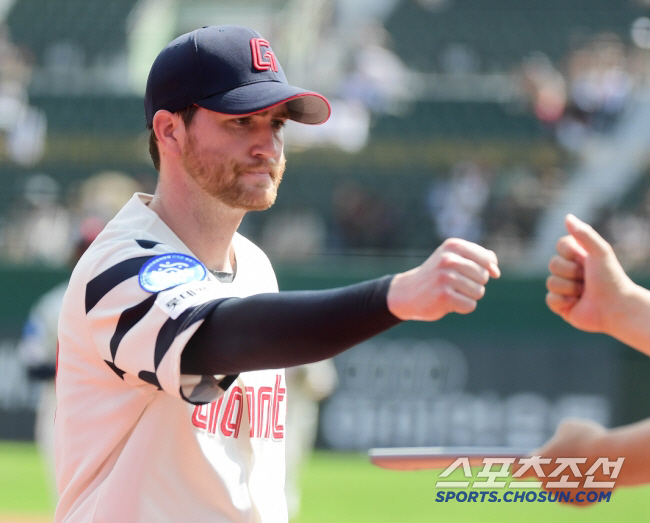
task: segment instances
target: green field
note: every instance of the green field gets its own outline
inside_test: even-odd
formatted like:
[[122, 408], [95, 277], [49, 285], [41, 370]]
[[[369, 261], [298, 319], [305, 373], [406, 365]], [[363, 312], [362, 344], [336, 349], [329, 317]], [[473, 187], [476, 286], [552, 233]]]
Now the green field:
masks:
[[[650, 514], [650, 487], [623, 489], [615, 492], [609, 502], [582, 509], [551, 503], [525, 503], [453, 502], [441, 503], [435, 502], [437, 474], [430, 471], [399, 472], [380, 469], [372, 466], [364, 455], [326, 452], [317, 452], [305, 467], [303, 475], [303, 509], [295, 523], [420, 523], [437, 521], [447, 523], [522, 523], [610, 523], [614, 521], [648, 521]], [[52, 514], [40, 460], [33, 444], [1, 442], [0, 447], [0, 522], [39, 521], [47, 522]]]

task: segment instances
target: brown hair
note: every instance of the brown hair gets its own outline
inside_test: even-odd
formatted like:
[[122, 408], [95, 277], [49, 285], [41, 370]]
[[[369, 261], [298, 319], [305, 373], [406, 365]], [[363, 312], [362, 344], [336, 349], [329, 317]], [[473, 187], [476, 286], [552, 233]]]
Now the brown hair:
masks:
[[[157, 142], [157, 138], [153, 129], [150, 129], [149, 142], [149, 151], [155, 170], [160, 171], [160, 155]], [[186, 128], [189, 127], [198, 109], [198, 106], [193, 104], [175, 113], [180, 115]]]

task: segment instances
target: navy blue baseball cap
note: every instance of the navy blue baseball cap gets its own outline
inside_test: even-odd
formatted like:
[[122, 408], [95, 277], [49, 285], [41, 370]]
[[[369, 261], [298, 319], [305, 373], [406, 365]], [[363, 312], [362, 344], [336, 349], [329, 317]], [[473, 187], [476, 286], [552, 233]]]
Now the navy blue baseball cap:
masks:
[[307, 124], [321, 124], [329, 118], [331, 108], [326, 98], [320, 94], [289, 85], [282, 69], [268, 42], [257, 32], [248, 28], [236, 26], [211, 26], [201, 28], [176, 38], [162, 50], [152, 65], [147, 82], [144, 102], [147, 128], [151, 128], [155, 113], [159, 110], [175, 112], [192, 105], [227, 114], [240, 115], [253, 114], [283, 103], [287, 104], [290, 119]]

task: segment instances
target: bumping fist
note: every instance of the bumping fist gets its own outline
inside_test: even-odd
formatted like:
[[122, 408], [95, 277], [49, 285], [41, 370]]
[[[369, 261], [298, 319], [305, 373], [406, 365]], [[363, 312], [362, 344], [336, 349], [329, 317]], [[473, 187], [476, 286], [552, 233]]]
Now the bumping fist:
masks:
[[558, 254], [551, 259], [549, 265], [550, 274], [546, 281], [547, 291], [546, 302], [551, 311], [557, 314], [574, 327], [591, 332], [603, 332], [614, 335], [618, 319], [617, 311], [622, 311], [621, 298], [630, 294], [634, 285], [622, 268], [610, 244], [605, 240], [590, 226], [572, 215], [567, 215], [566, 224], [569, 234], [560, 238], [557, 244]]
[[485, 294], [485, 286], [491, 277], [496, 278], [500, 276], [496, 254], [476, 244], [460, 239], [453, 238], [444, 241], [423, 264], [409, 271], [398, 274], [394, 277], [388, 292], [387, 300], [389, 310], [397, 317], [404, 320], [436, 321], [451, 312], [466, 314], [475, 310], [477, 303]]

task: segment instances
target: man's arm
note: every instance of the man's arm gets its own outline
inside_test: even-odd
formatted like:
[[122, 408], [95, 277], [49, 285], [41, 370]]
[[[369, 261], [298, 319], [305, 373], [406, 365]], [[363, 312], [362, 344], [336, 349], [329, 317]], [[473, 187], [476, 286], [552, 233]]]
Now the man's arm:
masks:
[[557, 244], [558, 255], [554, 256], [549, 263], [550, 275], [547, 280], [548, 293], [545, 301], [550, 309], [576, 328], [590, 332], [603, 332], [630, 346], [650, 355], [650, 291], [634, 283], [623, 270], [610, 244], [599, 235], [592, 227], [569, 214], [566, 219], [566, 225], [570, 234], [561, 238]]
[[[569, 474], [568, 481], [583, 482], [586, 470], [600, 458], [606, 458], [611, 462], [616, 462], [619, 457], [625, 458], [617, 478], [613, 478], [603, 474], [602, 468], [598, 468], [593, 476], [594, 482], [615, 482], [615, 487], [644, 485], [650, 483], [650, 454], [647, 450], [650, 439], [650, 419], [617, 428], [607, 429], [595, 422], [589, 420], [569, 419], [560, 424], [553, 437], [540, 448], [530, 454], [551, 459], [551, 465], [544, 465], [546, 474], [545, 478], [548, 482], [548, 474], [555, 466], [555, 458], [587, 458], [585, 465], [580, 465], [582, 477], [575, 477], [570, 468], [564, 469], [563, 474]], [[534, 469], [530, 468], [521, 477], [535, 477]]]
[[[650, 355], [650, 292], [631, 281], [621, 266], [610, 244], [590, 226], [572, 215], [567, 215], [566, 224], [569, 234], [559, 239], [557, 246], [558, 255], [554, 256], [549, 263], [550, 275], [547, 280], [546, 302], [550, 309], [576, 328], [589, 332], [603, 332], [630, 346]], [[567, 457], [586, 457], [591, 464], [601, 456], [615, 461], [618, 457], [625, 457], [625, 461], [616, 482], [616, 486], [632, 486], [650, 483], [650, 454], [646, 451], [650, 440], [650, 420], [611, 429], [607, 429], [594, 422], [586, 420], [568, 420], [561, 424], [552, 438], [541, 448], [532, 454], [548, 458]], [[604, 478], [593, 478], [598, 481]]]
[[407, 272], [341, 288], [322, 291], [284, 292], [226, 299], [214, 304], [214, 308], [186, 345], [181, 358], [181, 372], [185, 374], [234, 374], [246, 371], [299, 365], [329, 358], [405, 320], [434, 321], [451, 312], [468, 313], [475, 309], [489, 279], [500, 275], [495, 254], [475, 244], [462, 240], [452, 239], [446, 241], [420, 266]]

